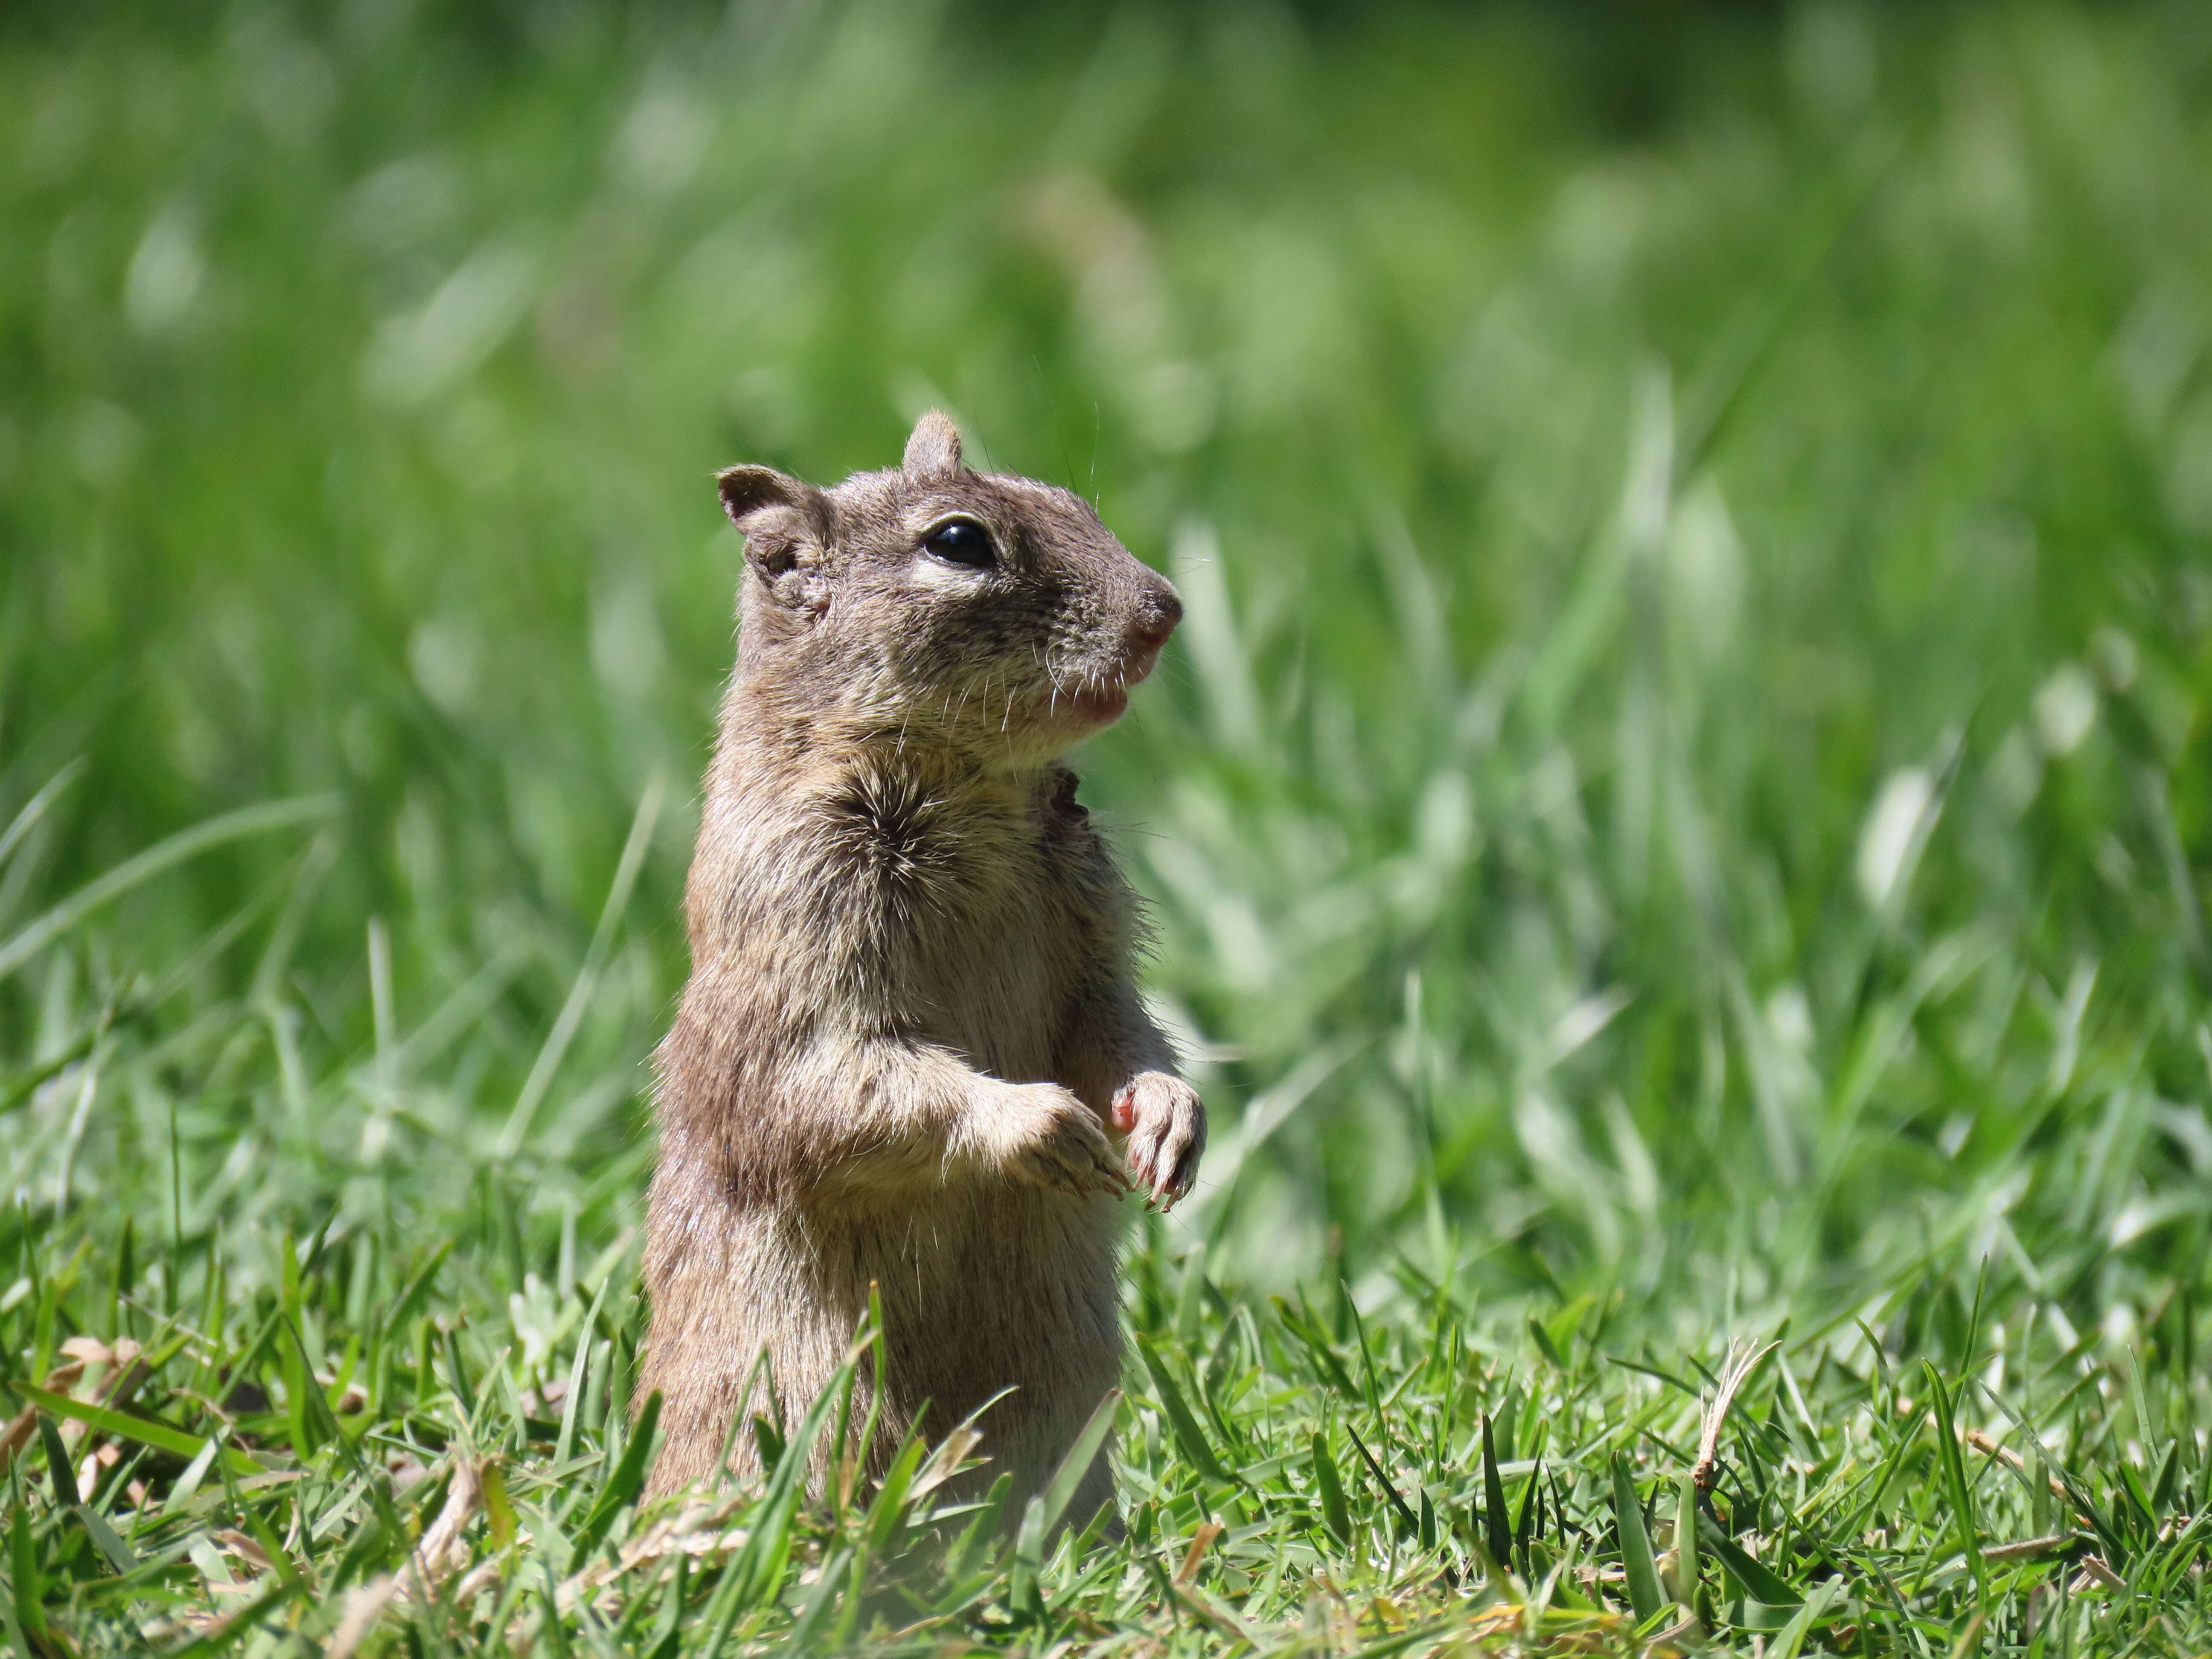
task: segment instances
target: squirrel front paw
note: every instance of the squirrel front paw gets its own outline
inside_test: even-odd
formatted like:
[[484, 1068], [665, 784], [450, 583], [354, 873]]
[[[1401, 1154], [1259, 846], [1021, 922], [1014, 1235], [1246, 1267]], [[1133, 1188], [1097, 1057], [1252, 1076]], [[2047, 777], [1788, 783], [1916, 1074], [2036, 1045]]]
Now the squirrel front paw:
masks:
[[1098, 1191], [1119, 1195], [1131, 1189], [1129, 1177], [1121, 1166], [1105, 1128], [1092, 1109], [1065, 1088], [1054, 1084], [1006, 1085], [992, 1113], [991, 1136], [1000, 1169], [1015, 1178], [1079, 1196]]
[[1128, 1135], [1127, 1163], [1137, 1186], [1163, 1209], [1170, 1208], [1191, 1189], [1206, 1139], [1206, 1110], [1196, 1090], [1178, 1077], [1157, 1071], [1140, 1073], [1115, 1092], [1110, 1114], [1115, 1127]]

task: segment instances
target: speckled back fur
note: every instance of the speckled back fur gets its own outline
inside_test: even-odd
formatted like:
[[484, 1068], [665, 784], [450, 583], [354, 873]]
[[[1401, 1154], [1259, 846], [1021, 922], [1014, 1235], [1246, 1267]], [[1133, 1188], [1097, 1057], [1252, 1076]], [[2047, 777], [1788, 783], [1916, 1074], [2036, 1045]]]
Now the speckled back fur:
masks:
[[[641, 1389], [664, 1395], [655, 1492], [754, 1472], [752, 1436], [732, 1431], [741, 1413], [769, 1410], [764, 1389], [740, 1399], [763, 1351], [792, 1424], [841, 1364], [878, 1285], [890, 1358], [876, 1468], [916, 1421], [934, 1439], [980, 1408], [987, 1477], [1011, 1470], [1020, 1497], [1043, 1483], [1119, 1372], [1118, 1213], [1129, 1188], [1166, 1204], [1188, 1188], [1204, 1140], [1204, 1112], [1133, 990], [1134, 902], [1058, 757], [1117, 716], [1181, 613], [1171, 586], [1126, 552], [1079, 496], [1030, 480], [967, 470], [952, 424], [934, 413], [917, 425], [902, 466], [820, 489], [762, 467], [732, 467], [719, 479], [725, 507], [746, 538], [737, 666], [725, 699], [686, 902], [693, 972], [656, 1063], [660, 1152], [650, 1200], [645, 1273], [652, 1316]], [[1102, 1457], [1079, 1500], [1091, 1510], [1110, 1497]]]

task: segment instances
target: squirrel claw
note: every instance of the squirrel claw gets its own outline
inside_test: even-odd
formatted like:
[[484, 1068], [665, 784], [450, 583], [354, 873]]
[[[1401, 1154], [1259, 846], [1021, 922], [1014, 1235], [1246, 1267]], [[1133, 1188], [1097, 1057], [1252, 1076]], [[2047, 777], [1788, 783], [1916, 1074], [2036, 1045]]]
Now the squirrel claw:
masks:
[[1127, 1162], [1134, 1189], [1142, 1193], [1148, 1208], [1166, 1212], [1190, 1191], [1206, 1142], [1206, 1123], [1204, 1104], [1190, 1085], [1164, 1072], [1139, 1073], [1115, 1095], [1112, 1110], [1114, 1122], [1128, 1132]]

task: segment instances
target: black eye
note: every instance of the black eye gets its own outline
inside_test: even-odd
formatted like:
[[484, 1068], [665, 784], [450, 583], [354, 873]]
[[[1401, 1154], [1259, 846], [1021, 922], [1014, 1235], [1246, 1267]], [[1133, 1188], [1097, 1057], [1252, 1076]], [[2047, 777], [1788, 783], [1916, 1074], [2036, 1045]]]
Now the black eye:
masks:
[[969, 568], [986, 569], [995, 564], [995, 550], [989, 533], [981, 525], [969, 519], [954, 519], [937, 526], [923, 539], [922, 547], [932, 556], [948, 563]]

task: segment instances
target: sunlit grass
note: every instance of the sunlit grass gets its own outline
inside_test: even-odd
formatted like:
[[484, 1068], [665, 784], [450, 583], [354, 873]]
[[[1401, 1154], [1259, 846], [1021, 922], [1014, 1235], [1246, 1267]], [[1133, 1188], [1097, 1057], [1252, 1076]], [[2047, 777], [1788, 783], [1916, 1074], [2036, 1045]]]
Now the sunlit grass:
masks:
[[[1089, 21], [888, 8], [283, 15], [9, 22], [0, 35], [0, 1384], [9, 1390], [7, 1638], [34, 1651], [1426, 1651], [1473, 1646], [2057, 1653], [2200, 1650], [2208, 1431], [2197, 1328], [2212, 1213], [2204, 707], [2212, 617], [2212, 256], [2198, 231], [2212, 38], [2192, 8], [1798, 9], [1645, 25], [1409, 9], [1316, 21], [1257, 4]], [[945, 1508], [924, 1446], [903, 1488], [743, 1492], [716, 1513], [635, 1510], [636, 1202], [648, 1161], [640, 1070], [684, 968], [676, 908], [738, 561], [708, 478], [741, 458], [826, 478], [886, 460], [929, 404], [957, 410], [975, 453], [1079, 488], [1190, 602], [1161, 679], [1079, 764], [1156, 912], [1152, 993], [1206, 1085], [1217, 1128], [1199, 1193], [1134, 1238], [1119, 1539]], [[1730, 1361], [1755, 1358], [1701, 1471], [1700, 1431]], [[800, 1459], [800, 1420], [759, 1431]]]

